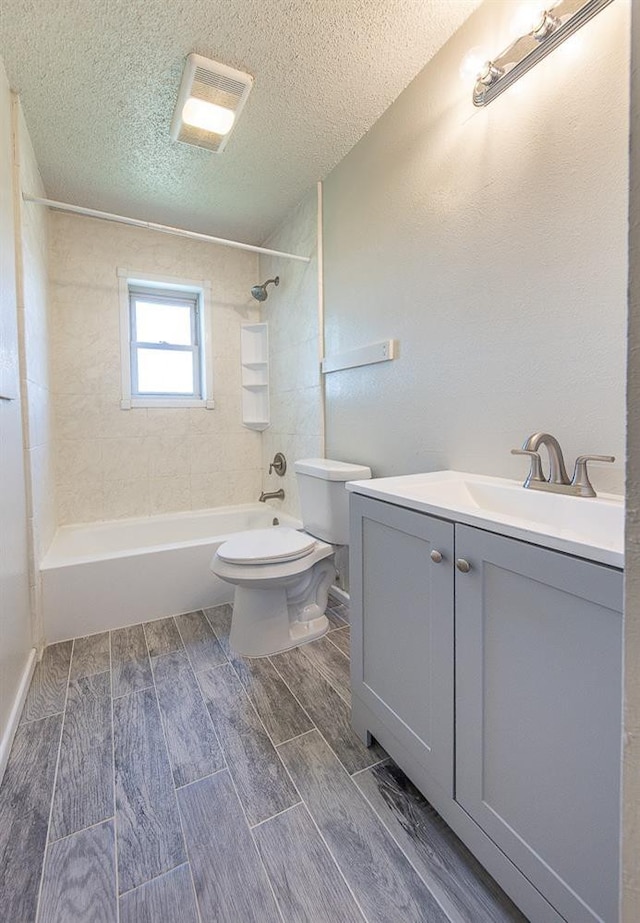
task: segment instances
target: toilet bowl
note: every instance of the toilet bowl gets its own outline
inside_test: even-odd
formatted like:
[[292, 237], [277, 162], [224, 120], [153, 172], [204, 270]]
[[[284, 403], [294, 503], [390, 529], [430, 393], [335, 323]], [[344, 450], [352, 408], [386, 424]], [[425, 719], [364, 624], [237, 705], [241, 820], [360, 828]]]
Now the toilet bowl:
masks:
[[327, 632], [329, 624], [325, 614], [329, 591], [336, 578], [334, 555], [337, 546], [348, 544], [348, 494], [345, 488], [346, 481], [370, 478], [370, 468], [324, 459], [306, 459], [294, 463], [299, 486], [304, 531], [278, 526], [238, 534], [218, 548], [210, 567], [218, 577], [235, 586], [230, 642], [234, 650], [246, 657], [267, 656], [316, 639]]

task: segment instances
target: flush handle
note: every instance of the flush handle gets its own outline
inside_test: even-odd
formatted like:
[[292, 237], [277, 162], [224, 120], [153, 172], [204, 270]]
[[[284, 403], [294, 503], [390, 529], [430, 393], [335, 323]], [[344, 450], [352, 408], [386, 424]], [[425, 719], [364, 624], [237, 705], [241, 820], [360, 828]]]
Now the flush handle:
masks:
[[443, 556], [441, 552], [435, 549], [433, 549], [430, 553], [431, 560], [438, 565], [443, 560]]
[[459, 558], [456, 562], [456, 566], [458, 570], [462, 573], [467, 573], [471, 570], [471, 566], [469, 562], [463, 558]]

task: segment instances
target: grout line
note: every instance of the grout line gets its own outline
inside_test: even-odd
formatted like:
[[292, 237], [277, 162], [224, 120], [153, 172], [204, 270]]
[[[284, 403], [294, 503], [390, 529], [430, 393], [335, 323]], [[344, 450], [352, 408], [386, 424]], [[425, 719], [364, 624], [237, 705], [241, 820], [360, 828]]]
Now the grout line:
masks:
[[222, 772], [228, 771], [228, 766], [226, 765], [221, 768], [189, 782], [179, 785], [174, 784], [176, 791], [181, 791], [188, 787], [196, 784], [212, 777]]
[[111, 695], [113, 700], [118, 700], [123, 698], [129, 695], [144, 691], [153, 688], [153, 683], [147, 685], [139, 687], [140, 688], [130, 689], [128, 692], [122, 693], [116, 696]]
[[60, 715], [64, 715], [64, 710], [45, 715], [43, 715], [38, 718], [27, 720], [23, 720], [21, 719], [18, 726], [28, 726], [47, 719], [53, 717]]
[[63, 734], [69, 688], [69, 680], [73, 656], [74, 640], [72, 640], [65, 693], [64, 704], [62, 714], [53, 783], [51, 792], [50, 805], [42, 863], [36, 906], [35, 921], [39, 919], [41, 901], [45, 875], [47, 858], [49, 849], [49, 842], [53, 812], [53, 808], [56, 792], [62, 745]]
[[[174, 797], [176, 810], [180, 826], [185, 856], [187, 861], [173, 868], [178, 868], [184, 864], [188, 864], [195, 901], [196, 910], [200, 923], [202, 919], [197, 899], [197, 894], [194, 881], [193, 876], [184, 828], [183, 820], [179, 805], [172, 764], [167, 739], [164, 718], [160, 707], [154, 671], [146, 634], [143, 626], [143, 634], [151, 671], [154, 694], [156, 705], [160, 719], [163, 738], [165, 746], [165, 753], [167, 760]], [[191, 665], [190, 659], [188, 658], [189, 664]]]
[[114, 708], [113, 682], [112, 632], [110, 630], [108, 634], [109, 642], [109, 659], [111, 703], [111, 725], [112, 747], [112, 776], [113, 798], [114, 822], [114, 850], [115, 872], [115, 892], [116, 914], [116, 923], [119, 923], [120, 917], [119, 886], [118, 845], [117, 802], [116, 780], [115, 757], [115, 731]]
[[49, 841], [53, 844], [58, 843], [75, 835], [81, 833], [99, 826], [112, 820], [115, 822], [115, 815], [111, 815], [85, 827], [82, 827], [69, 833]]
[[135, 891], [146, 886], [151, 883], [158, 880], [164, 876], [176, 871], [176, 870], [190, 865], [189, 861], [187, 860], [168, 870], [162, 872], [134, 887], [120, 894], [120, 898], [130, 894]]
[[388, 756], [382, 758], [376, 762], [369, 766], [350, 774], [352, 779], [361, 774], [377, 767], [384, 763], [389, 761], [391, 758]]
[[280, 742], [276, 745], [274, 741], [274, 747], [277, 749], [285, 744], [298, 739], [311, 733], [312, 731], [317, 730], [315, 725], [306, 731]]
[[304, 804], [302, 798], [296, 803], [257, 823], [249, 826], [249, 829], [253, 831], [257, 828], [269, 822], [282, 815], [287, 813], [297, 807]]

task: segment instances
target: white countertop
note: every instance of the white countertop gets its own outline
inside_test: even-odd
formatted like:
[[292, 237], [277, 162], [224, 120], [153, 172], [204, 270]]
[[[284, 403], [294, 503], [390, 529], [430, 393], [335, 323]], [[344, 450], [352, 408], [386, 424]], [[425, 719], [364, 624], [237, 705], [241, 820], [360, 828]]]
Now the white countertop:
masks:
[[519, 481], [453, 471], [438, 471], [428, 473], [347, 482], [348, 491], [388, 502], [392, 504], [486, 530], [619, 568], [624, 567], [624, 499], [616, 495], [602, 494], [595, 498], [584, 498], [524, 488]]

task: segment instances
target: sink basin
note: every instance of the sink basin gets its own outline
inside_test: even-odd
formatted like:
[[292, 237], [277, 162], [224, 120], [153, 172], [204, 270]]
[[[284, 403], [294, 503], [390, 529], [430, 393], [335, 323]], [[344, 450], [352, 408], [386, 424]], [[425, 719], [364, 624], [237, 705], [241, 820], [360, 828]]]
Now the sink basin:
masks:
[[405, 507], [447, 518], [618, 567], [624, 565], [624, 503], [622, 497], [602, 493], [596, 498], [585, 498], [525, 489], [519, 481], [451, 471], [438, 471], [429, 473], [349, 482], [348, 490]]

